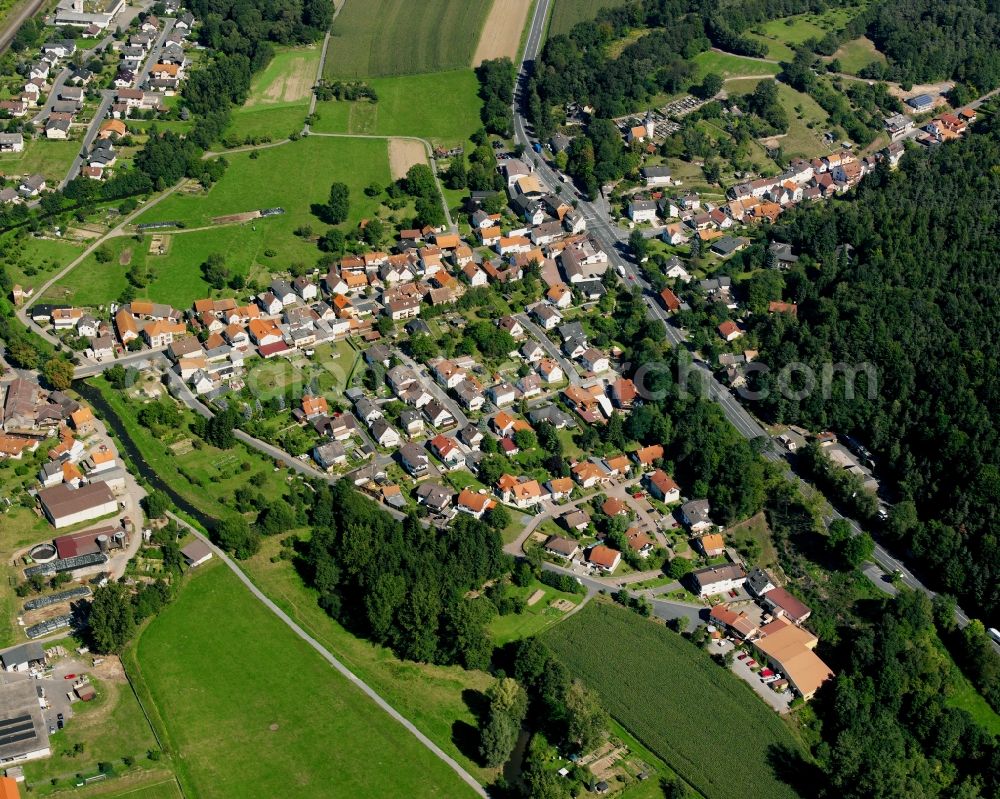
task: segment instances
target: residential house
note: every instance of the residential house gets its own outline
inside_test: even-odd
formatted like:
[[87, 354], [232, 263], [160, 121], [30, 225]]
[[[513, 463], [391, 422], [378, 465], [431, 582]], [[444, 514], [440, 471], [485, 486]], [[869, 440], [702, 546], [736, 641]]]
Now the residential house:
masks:
[[647, 481], [648, 487], [650, 492], [653, 497], [666, 504], [670, 504], [679, 501], [681, 496], [679, 487], [674, 480], [661, 469], [658, 469], [648, 476]]
[[459, 511], [466, 513], [478, 519], [482, 518], [484, 514], [494, 507], [496, 507], [496, 502], [488, 497], [487, 495], [474, 492], [467, 488], [460, 492], [457, 502], [457, 507]]
[[422, 447], [415, 443], [411, 442], [403, 445], [398, 451], [399, 457], [404, 469], [413, 477], [417, 478], [427, 473], [429, 466], [429, 457]]
[[811, 616], [811, 609], [785, 589], [776, 587], [764, 593], [761, 597], [764, 607], [778, 617], [783, 617], [788, 619], [796, 625], [801, 625]]
[[419, 503], [424, 505], [430, 510], [438, 514], [443, 514], [448, 511], [452, 503], [454, 496], [453, 492], [449, 489], [439, 484], [430, 482], [424, 482], [418, 486], [415, 493]]
[[621, 554], [618, 550], [612, 549], [603, 545], [594, 545], [587, 554], [587, 562], [601, 571], [607, 574], [612, 574], [615, 570], [621, 561]]
[[662, 459], [664, 455], [664, 446], [656, 444], [643, 447], [637, 450], [634, 454], [637, 463], [644, 469], [648, 469], [652, 467], [656, 461]]
[[716, 527], [711, 519], [709, 502], [705, 499], [689, 501], [680, 507], [680, 519], [689, 529], [694, 534], [700, 534]]
[[697, 544], [703, 555], [709, 558], [713, 558], [721, 556], [725, 551], [725, 544], [722, 535], [717, 533], [710, 533], [702, 536], [697, 539]]
[[743, 585], [746, 580], [746, 574], [740, 566], [733, 564], [727, 564], [705, 568], [691, 572], [688, 577], [695, 593], [703, 597], [719, 595], [724, 594]]
[[346, 451], [342, 443], [338, 441], [330, 441], [317, 445], [313, 450], [313, 458], [321, 468], [328, 471], [338, 466], [344, 465], [347, 461]]
[[579, 545], [576, 541], [560, 536], [553, 535], [546, 540], [543, 546], [544, 550], [550, 554], [564, 558], [568, 561], [573, 560], [580, 551]]
[[370, 432], [373, 439], [377, 445], [384, 448], [391, 449], [399, 446], [401, 442], [401, 436], [386, 420], [379, 418], [374, 421], [370, 427]]

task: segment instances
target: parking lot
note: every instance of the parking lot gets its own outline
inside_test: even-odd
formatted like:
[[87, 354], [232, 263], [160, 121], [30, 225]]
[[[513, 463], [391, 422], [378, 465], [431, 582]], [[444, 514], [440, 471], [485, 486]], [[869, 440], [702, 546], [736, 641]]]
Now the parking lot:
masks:
[[[749, 684], [752, 689], [779, 714], [787, 713], [791, 702], [794, 698], [794, 693], [790, 687], [782, 693], [776, 692], [763, 682], [758, 674], [752, 670], [745, 660], [734, 659], [730, 670], [735, 674]], [[709, 651], [713, 653], [724, 653], [734, 649], [735, 645], [726, 638], [710, 645]], [[750, 660], [749, 656], [746, 660]]]

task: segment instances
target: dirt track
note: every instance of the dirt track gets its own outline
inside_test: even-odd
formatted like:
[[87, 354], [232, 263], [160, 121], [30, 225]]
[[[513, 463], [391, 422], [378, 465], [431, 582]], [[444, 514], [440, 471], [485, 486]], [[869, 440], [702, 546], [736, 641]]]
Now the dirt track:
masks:
[[394, 180], [405, 176], [410, 167], [416, 164], [427, 164], [426, 152], [422, 142], [409, 139], [389, 138], [388, 150], [391, 174]]
[[484, 25], [473, 59], [473, 66], [479, 65], [482, 61], [506, 56], [516, 61], [522, 33], [532, 4], [532, 0], [494, 0], [493, 4]]

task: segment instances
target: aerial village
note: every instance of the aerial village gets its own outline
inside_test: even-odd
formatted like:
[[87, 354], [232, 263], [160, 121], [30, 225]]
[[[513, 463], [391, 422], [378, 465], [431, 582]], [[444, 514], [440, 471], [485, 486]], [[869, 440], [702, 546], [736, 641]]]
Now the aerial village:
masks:
[[[515, 548], [534, 548], [569, 574], [614, 585], [631, 574], [655, 573], [664, 557], [678, 561], [676, 595], [701, 607], [719, 647], [752, 644], [732, 666], [777, 710], [787, 709], [794, 696], [809, 699], [831, 672], [812, 651], [818, 639], [801, 626], [810, 610], [737, 551], [714, 519], [707, 499], [686, 495], [665, 467], [663, 446], [625, 447], [617, 454], [593, 457], [571, 443], [579, 432], [619, 422], [644, 401], [638, 386], [620, 374], [620, 353], [590, 322], [617, 276], [609, 257], [573, 205], [544, 190], [528, 159], [512, 154], [499, 160], [510, 208], [494, 214], [482, 208], [491, 193], [473, 193], [466, 202], [470, 229], [465, 235], [432, 228], [401, 230], [392, 250], [345, 255], [324, 274], [277, 274], [257, 293], [201, 298], [185, 309], [147, 300], [85, 308], [36, 303], [27, 309], [32, 322], [63, 341], [84, 340], [79, 363], [92, 374], [123, 364], [135, 375], [130, 391], [140, 400], [160, 399], [167, 393], [199, 414], [237, 407], [247, 428], [316, 476], [350, 480], [394, 513], [416, 510], [435, 524], [445, 524], [458, 513], [485, 519], [499, 507], [508, 509]], [[539, 282], [534, 299], [512, 313], [483, 322], [461, 298], [481, 287], [519, 285], [527, 280]], [[697, 235], [701, 219], [697, 196], [667, 200], [685, 230]], [[728, 277], [701, 280], [701, 289], [733, 304]], [[293, 390], [262, 397], [263, 375], [282, 373]], [[679, 258], [671, 260], [671, 277], [682, 283], [692, 280]], [[804, 172], [831, 175], [833, 156]], [[669, 288], [661, 298], [668, 313], [681, 308]], [[462, 343], [446, 351], [427, 343], [449, 339]], [[647, 180], [666, 185], [662, 175], [647, 169]], [[734, 249], [712, 243], [721, 259], [739, 248]], [[15, 287], [16, 305], [32, 299]]]
[[132, 117], [164, 114], [178, 94], [190, 64], [188, 37], [195, 21], [190, 12], [182, 12], [176, 0], [164, 3], [166, 15], [161, 19], [124, 4], [108, 2], [98, 10], [80, 0], [64, 0], [56, 10], [52, 24], [81, 30], [80, 38], [48, 41], [26, 63], [23, 87], [14, 99], [0, 100], [0, 116], [13, 120], [0, 135], [0, 152], [20, 153], [28, 146], [46, 146], [31, 139], [55, 141], [80, 140], [82, 152], [58, 187], [39, 173], [8, 177], [0, 191], [0, 203], [35, 203], [44, 195], [80, 175], [100, 182], [112, 176], [119, 157], [119, 144], [130, 134], [125, 121]]

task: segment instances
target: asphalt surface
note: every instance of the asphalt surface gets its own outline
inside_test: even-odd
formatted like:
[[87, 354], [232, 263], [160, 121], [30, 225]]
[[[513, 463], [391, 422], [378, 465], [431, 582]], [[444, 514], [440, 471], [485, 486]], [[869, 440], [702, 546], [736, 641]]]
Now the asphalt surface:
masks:
[[[626, 282], [641, 287], [651, 316], [664, 324], [667, 338], [675, 347], [683, 344], [685, 334], [670, 322], [651, 288], [635, 265], [621, 255], [627, 246], [628, 232], [612, 224], [605, 204], [589, 202], [584, 196], [576, 194], [579, 209], [587, 221], [589, 233], [600, 242], [609, 255], [611, 265], [626, 275]], [[533, 161], [539, 181], [556, 194], [565, 185], [539, 154], [534, 153], [527, 121], [523, 115], [521, 99], [541, 46], [550, 0], [539, 0], [536, 6], [515, 89], [514, 112], [515, 140], [526, 147], [526, 156]], [[771, 440], [767, 433], [735, 398], [728, 388], [719, 382], [705, 365], [694, 362], [694, 371], [704, 375], [710, 394], [733, 426], [748, 440], [764, 436]], [[899, 572], [899, 582], [932, 598], [936, 593], [928, 588], [901, 562], [877, 543], [872, 560], [889, 574]], [[769, 448], [764, 454], [772, 462], [784, 464], [785, 478], [806, 486], [804, 481], [792, 472], [781, 455]], [[831, 508], [827, 523], [835, 519], [845, 519], [856, 536], [863, 531], [854, 520], [845, 517], [835, 508]], [[971, 620], [961, 608], [956, 608], [955, 618], [959, 627], [964, 628]], [[1000, 653], [1000, 644], [994, 643], [994, 648]]]

